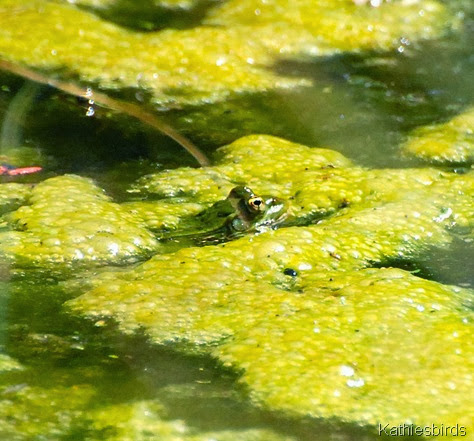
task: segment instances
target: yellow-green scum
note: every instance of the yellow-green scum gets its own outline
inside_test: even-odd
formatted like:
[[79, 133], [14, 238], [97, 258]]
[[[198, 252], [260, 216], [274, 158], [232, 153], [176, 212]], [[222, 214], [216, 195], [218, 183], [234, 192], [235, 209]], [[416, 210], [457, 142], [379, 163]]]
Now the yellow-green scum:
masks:
[[48, 179], [35, 187], [27, 198], [27, 204], [8, 214], [5, 218], [11, 230], [0, 233], [0, 250], [4, 257], [18, 265], [90, 265], [130, 262], [147, 255], [157, 248], [157, 242], [153, 236], [144, 226], [141, 220], [113, 202], [90, 180], [72, 175]]
[[31, 192], [31, 186], [26, 184], [12, 183], [2, 183], [0, 186], [0, 213], [4, 213], [17, 208], [24, 204]]
[[[26, 196], [27, 204], [5, 216], [10, 231], [1, 233], [3, 254], [17, 263], [44, 266], [62, 263], [70, 267], [129, 262], [155, 254], [150, 260], [131, 269], [104, 272], [83, 282], [89, 291], [67, 305], [74, 312], [99, 320], [112, 319], [124, 333], [145, 332], [152, 342], [210, 355], [238, 372], [252, 400], [259, 405], [294, 415], [330, 418], [370, 426], [388, 420], [401, 423], [429, 424], [435, 418], [465, 424], [472, 403], [466, 401], [472, 386], [472, 337], [469, 330], [473, 312], [468, 308], [472, 292], [427, 281], [397, 269], [375, 269], [395, 261], [413, 261], [434, 247], [448, 246], [454, 236], [471, 238], [474, 215], [474, 173], [460, 175], [432, 169], [368, 170], [355, 165], [335, 151], [314, 149], [269, 136], [257, 135], [241, 139], [217, 152], [215, 166], [203, 169], [178, 169], [144, 177], [134, 188], [134, 196], [161, 196], [162, 200], [115, 204], [90, 180], [74, 176], [63, 176], [43, 181]], [[157, 255], [164, 250], [145, 226], [173, 228], [185, 217], [225, 197], [229, 187], [248, 181], [254, 190], [288, 198], [294, 226], [245, 237], [218, 246], [194, 247]], [[414, 398], [409, 402], [398, 392], [400, 383]], [[310, 225], [318, 213], [323, 220]]]
[[[210, 354], [242, 374], [241, 380], [256, 403], [273, 410], [283, 410], [293, 415], [332, 418], [352, 423], [373, 426], [380, 422], [430, 424], [433, 419], [473, 426], [468, 418], [472, 405], [468, 397], [474, 381], [470, 373], [473, 367], [472, 312], [468, 307], [472, 292], [424, 280], [399, 269], [369, 269], [395, 261], [413, 261], [433, 247], [448, 246], [454, 234], [470, 234], [474, 219], [474, 174], [456, 175], [429, 169], [369, 171], [353, 166], [337, 153], [287, 143], [285, 149], [288, 158], [302, 156], [297, 161], [279, 164], [270, 184], [281, 191], [304, 195], [308, 202], [329, 194], [334, 215], [315, 225], [285, 228], [239, 239], [222, 245], [182, 249], [174, 253], [157, 256], [129, 271], [104, 273], [90, 281], [93, 289], [68, 304], [75, 312], [100, 320], [111, 318], [124, 333], [145, 332], [154, 343]], [[283, 141], [268, 137], [249, 137], [223, 149], [233, 162], [219, 164], [204, 173], [222, 173], [222, 177], [232, 179], [232, 163], [240, 176], [260, 168], [252, 149], [261, 141], [263, 150], [281, 146]], [[410, 391], [411, 402], [400, 392], [399, 385]], [[303, 161], [310, 169], [306, 178], [300, 168]], [[328, 173], [342, 179], [320, 178]], [[245, 149], [247, 155], [240, 158], [238, 152]], [[319, 175], [322, 186], [316, 184]]]
[[[324, 228], [289, 228], [251, 238], [244, 238], [224, 246], [186, 249], [170, 255], [158, 256], [130, 272], [103, 274], [95, 283], [97, 287], [69, 304], [76, 312], [101, 319], [108, 317], [117, 321], [122, 332], [144, 331], [153, 342], [210, 353], [226, 365], [242, 373], [242, 380], [254, 402], [274, 410], [284, 410], [294, 415], [333, 418], [352, 423], [375, 425], [379, 421], [430, 423], [433, 418], [451, 423], [470, 424], [468, 417], [472, 404], [468, 397], [473, 385], [472, 313], [464, 305], [472, 293], [420, 279], [400, 270], [391, 269], [351, 270], [379, 262], [390, 255], [400, 258], [413, 256], [426, 241], [448, 240], [442, 230], [416, 217], [415, 211], [401, 212], [401, 205], [380, 216], [378, 223], [365, 216], [351, 228], [351, 218], [342, 232], [342, 224]], [[409, 235], [406, 227], [384, 227], [381, 220], [390, 214], [395, 225], [408, 213], [412, 215], [406, 222], [418, 224]], [[297, 271], [296, 280], [284, 273], [285, 266]], [[400, 386], [410, 392], [411, 402], [400, 392]]]
[[425, 126], [418, 128], [411, 133], [407, 141], [402, 147], [405, 153], [411, 155], [429, 162], [441, 164], [472, 164], [474, 157], [474, 108], [470, 108], [444, 123]]
[[[290, 204], [290, 222], [299, 224], [330, 215], [347, 206], [361, 209], [384, 202], [393, 202], [407, 197], [416, 190], [431, 192], [445, 198], [449, 207], [449, 195], [455, 196], [459, 193], [469, 193], [472, 188], [472, 175], [458, 176], [433, 169], [380, 169], [368, 170], [355, 165], [339, 153], [328, 149], [312, 148], [271, 136], [251, 134], [215, 151], [215, 166], [200, 169], [180, 168], [145, 176], [139, 180], [130, 191], [139, 197], [166, 198], [155, 202], [158, 212], [168, 201], [198, 203], [207, 206], [226, 197], [231, 189], [237, 185], [247, 185], [258, 194], [271, 194], [288, 200]], [[171, 204], [168, 208], [174, 206], [176, 216], [187, 216], [187, 205]], [[149, 225], [158, 225], [161, 220], [146, 216]], [[163, 228], [172, 229], [177, 223], [170, 223]], [[141, 203], [136, 203], [133, 207], [138, 208]]]
[[[74, 437], [80, 432], [86, 434], [88, 441], [149, 441], [153, 440], [168, 441], [208, 441], [213, 439], [221, 441], [296, 441], [293, 437], [281, 435], [270, 429], [261, 428], [207, 431], [195, 427], [180, 419], [171, 419], [158, 390], [156, 398], [106, 402], [99, 395], [96, 388], [90, 382], [99, 379], [104, 373], [102, 369], [95, 366], [93, 370], [85, 368], [72, 370], [56, 369], [54, 373], [54, 383], [32, 371], [18, 371], [13, 360], [1, 372], [2, 359], [0, 354], [0, 439], [12, 441], [26, 441], [43, 438], [53, 441]], [[12, 388], [11, 383], [19, 387]]]
[[9, 60], [50, 71], [64, 71], [84, 81], [95, 83], [106, 89], [140, 88], [151, 94], [151, 103], [163, 105], [221, 101], [231, 95], [308, 85], [310, 81], [282, 76], [272, 71], [271, 67], [284, 57], [302, 54], [318, 55], [350, 50], [388, 50], [398, 46], [401, 38], [415, 41], [420, 39], [437, 37], [456, 23], [456, 19], [440, 2], [429, 1], [385, 3], [378, 8], [356, 6], [352, 0], [335, 0], [315, 3], [311, 0], [261, 2], [254, 0], [234, 0], [214, 9], [201, 26], [185, 30], [167, 30], [145, 33], [131, 31], [106, 21], [69, 3], [41, 0], [0, 0], [0, 55]]
[[213, 11], [207, 21], [212, 24], [241, 26], [243, 31], [250, 32], [258, 35], [268, 47], [277, 52], [292, 55], [304, 53], [311, 55], [320, 55], [340, 51], [385, 50], [399, 46], [402, 35], [414, 40], [432, 38], [441, 33], [444, 25], [435, 18], [445, 14], [446, 10], [440, 3], [431, 1], [396, 2], [383, 2], [378, 8], [367, 5], [359, 5], [353, 0], [325, 0], [316, 2], [305, 0], [271, 0], [267, 1], [245, 0], [231, 0], [224, 3]]

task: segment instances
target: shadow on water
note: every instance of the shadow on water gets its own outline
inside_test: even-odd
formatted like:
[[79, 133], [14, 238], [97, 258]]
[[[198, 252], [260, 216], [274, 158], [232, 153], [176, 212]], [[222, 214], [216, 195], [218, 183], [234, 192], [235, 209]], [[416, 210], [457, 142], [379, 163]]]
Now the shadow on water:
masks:
[[387, 260], [373, 266], [378, 268], [385, 267], [393, 267], [402, 269], [410, 272], [414, 275], [426, 279], [449, 285], [456, 285], [465, 288], [474, 289], [474, 273], [471, 268], [474, 261], [474, 249], [471, 239], [467, 238], [463, 240], [460, 238], [455, 238], [450, 246], [442, 248], [432, 248], [428, 250], [419, 258], [412, 260], [401, 260], [399, 259]]
[[426, 42], [411, 46], [401, 47], [404, 52], [345, 54], [305, 61], [285, 60], [275, 66], [276, 72], [286, 75], [312, 78], [314, 87], [300, 95], [296, 94], [287, 100], [288, 113], [299, 113], [301, 123], [307, 130], [301, 141], [314, 146], [315, 141], [334, 147], [359, 163], [373, 167], [406, 167], [417, 163], [402, 157], [398, 145], [405, 140], [408, 133], [418, 126], [442, 122], [456, 115], [474, 102], [474, 90], [472, 79], [474, 72], [474, 55], [471, 45], [465, 43], [473, 33], [467, 29], [465, 33], [448, 38], [442, 41]]
[[187, 29], [199, 26], [209, 10], [218, 5], [222, 0], [197, 0], [190, 2], [190, 6], [164, 6], [152, 0], [118, 0], [105, 7], [97, 8], [89, 6], [80, 6], [81, 8], [94, 13], [103, 19], [133, 30], [145, 32], [155, 31], [167, 28], [178, 29]]

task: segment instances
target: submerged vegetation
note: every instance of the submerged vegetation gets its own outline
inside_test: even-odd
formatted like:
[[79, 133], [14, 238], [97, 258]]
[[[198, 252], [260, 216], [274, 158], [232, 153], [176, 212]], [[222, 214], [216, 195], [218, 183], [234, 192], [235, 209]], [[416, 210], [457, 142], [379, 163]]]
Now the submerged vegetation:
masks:
[[[0, 68], [4, 70], [0, 100], [3, 116], [2, 161], [23, 166], [38, 160], [45, 172], [27, 177], [3, 177], [0, 187], [0, 439], [13, 440], [310, 441], [317, 432], [322, 439], [378, 439], [378, 425], [463, 426], [472, 437], [474, 348], [472, 330], [474, 308], [472, 282], [450, 281], [421, 270], [420, 262], [461, 249], [460, 268], [472, 261], [474, 199], [472, 98], [467, 90], [447, 111], [430, 110], [428, 97], [442, 95], [432, 87], [423, 96], [414, 74], [406, 74], [405, 85], [375, 77], [378, 68], [409, 72], [416, 55], [463, 35], [469, 12], [435, 0], [369, 2], [349, 0], [130, 1], [126, 0], [0, 0]], [[394, 153], [399, 159], [362, 165], [352, 139], [360, 135], [358, 111], [369, 118], [374, 133], [379, 130], [374, 108], [342, 106], [339, 101], [367, 95], [395, 120], [403, 86], [405, 105], [433, 112], [391, 127], [391, 144], [376, 146], [379, 159]], [[317, 106], [336, 132], [343, 126], [350, 134], [342, 153], [319, 142], [303, 142], [296, 128]], [[148, 145], [155, 140], [146, 127], [127, 123], [125, 114], [162, 131], [189, 150], [203, 167], [193, 167], [182, 149], [166, 153], [166, 140], [160, 139], [160, 150]], [[77, 104], [60, 92], [86, 99], [86, 106], [103, 105], [99, 111], [73, 113]], [[358, 76], [345, 72], [348, 54], [360, 65]], [[74, 119], [69, 138], [55, 127]], [[24, 77], [44, 87], [21, 85]], [[332, 62], [342, 71], [325, 71]], [[80, 164], [89, 155], [92, 166]], [[201, 150], [210, 152], [210, 164]], [[44, 112], [28, 112], [36, 106]]]

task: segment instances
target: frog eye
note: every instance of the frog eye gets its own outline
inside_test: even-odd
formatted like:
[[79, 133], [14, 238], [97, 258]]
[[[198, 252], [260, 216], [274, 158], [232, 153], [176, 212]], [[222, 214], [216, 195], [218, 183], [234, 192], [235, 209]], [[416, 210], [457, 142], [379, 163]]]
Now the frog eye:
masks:
[[248, 204], [253, 210], [257, 211], [261, 211], [264, 209], [265, 205], [263, 198], [259, 197], [253, 197], [248, 200]]

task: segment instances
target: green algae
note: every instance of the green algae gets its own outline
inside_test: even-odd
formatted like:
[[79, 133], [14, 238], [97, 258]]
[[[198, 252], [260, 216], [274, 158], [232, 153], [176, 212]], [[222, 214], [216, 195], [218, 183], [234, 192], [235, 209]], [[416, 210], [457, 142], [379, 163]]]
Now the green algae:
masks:
[[10, 375], [0, 379], [3, 383], [5, 379], [14, 382], [18, 377], [17, 388], [10, 388], [8, 385], [1, 387], [2, 395], [0, 399], [0, 434], [2, 438], [14, 441], [33, 439], [42, 436], [46, 436], [52, 440], [59, 440], [63, 434], [68, 432], [68, 428], [77, 424], [80, 417], [79, 411], [85, 407], [95, 393], [90, 385], [74, 385], [70, 387], [58, 386], [49, 388], [40, 386], [36, 384], [27, 384], [25, 380], [30, 383], [36, 383], [24, 374], [14, 376]]
[[[311, 227], [291, 227], [269, 232], [253, 237], [246, 237], [221, 246], [183, 249], [174, 254], [158, 255], [134, 270], [123, 273], [103, 273], [96, 281], [98, 287], [78, 303], [90, 309], [90, 313], [97, 315], [113, 315], [122, 325], [123, 329], [129, 332], [144, 324], [149, 325], [155, 340], [162, 343], [166, 342], [170, 331], [176, 329], [172, 340], [197, 343], [210, 343], [218, 341], [226, 336], [226, 329], [215, 331], [212, 322], [207, 323], [209, 306], [213, 304], [222, 305], [230, 303], [228, 296], [233, 297], [240, 291], [252, 298], [257, 292], [262, 302], [266, 301], [262, 291], [269, 289], [280, 292], [274, 285], [293, 289], [291, 279], [283, 273], [285, 268], [291, 268], [300, 273], [321, 273], [338, 270], [346, 271], [364, 267], [391, 258], [412, 259], [429, 244], [443, 245], [450, 242], [450, 238], [444, 227], [451, 222], [451, 215], [441, 222], [435, 216], [442, 216], [442, 209], [433, 205], [432, 199], [421, 206], [421, 197], [410, 202], [393, 203], [341, 215]], [[205, 322], [196, 326], [197, 336], [193, 334], [186, 321], [201, 319]], [[234, 318], [227, 316], [228, 323], [236, 320], [236, 325], [242, 321], [242, 314], [235, 314]], [[392, 218], [391, 224], [383, 224], [386, 218]], [[281, 296], [295, 295], [281, 290]], [[186, 304], [180, 304], [181, 297]], [[127, 309], [121, 308], [126, 303]], [[219, 329], [223, 324], [217, 323]]]
[[436, 2], [387, 2], [376, 8], [365, 5], [358, 5], [352, 0], [330, 0], [314, 2], [305, 0], [275, 0], [263, 2], [257, 2], [253, 0], [230, 0], [214, 10], [206, 22], [214, 24], [242, 26], [246, 31], [256, 33], [268, 47], [281, 53], [292, 55], [303, 53], [318, 55], [340, 51], [383, 50], [399, 46], [401, 36], [411, 35], [409, 39], [421, 39], [432, 38], [442, 32], [444, 25], [435, 18], [446, 13], [444, 7]]
[[[236, 247], [238, 241], [223, 248], [210, 247], [183, 250], [167, 258], [156, 258], [133, 271], [122, 275], [103, 275], [97, 288], [72, 303], [74, 310], [96, 318], [110, 317], [117, 321], [124, 332], [143, 330], [157, 343], [172, 345], [186, 344], [190, 349], [210, 352], [223, 363], [243, 373], [242, 381], [255, 401], [273, 410], [284, 410], [292, 414], [339, 418], [344, 421], [371, 424], [381, 421], [428, 423], [435, 417], [449, 423], [468, 423], [469, 391], [472, 387], [472, 346], [470, 328], [461, 320], [473, 317], [462, 305], [469, 293], [416, 278], [400, 270], [365, 270], [358, 272], [331, 272], [331, 263], [324, 268], [311, 259], [310, 250], [320, 259], [319, 246], [304, 251], [297, 239], [309, 242], [311, 238], [304, 230], [285, 243], [281, 237], [261, 238], [255, 249]], [[357, 253], [369, 254], [372, 248], [368, 243], [368, 250], [339, 249], [332, 238], [323, 236], [326, 258], [344, 266], [344, 260]], [[292, 265], [303, 275], [295, 290], [280, 272], [285, 265]], [[400, 384], [416, 397], [408, 407], [405, 399], [398, 395]], [[340, 372], [345, 366], [355, 372], [348, 375]], [[292, 261], [286, 261], [285, 244], [287, 253], [293, 252]], [[453, 347], [452, 353], [446, 354], [445, 347]], [[416, 367], [416, 376], [411, 372]]]
[[305, 279], [300, 295], [277, 302], [277, 306], [268, 308], [267, 315], [251, 326], [241, 327], [232, 340], [215, 350], [214, 354], [226, 364], [243, 368], [242, 382], [247, 385], [251, 397], [271, 408], [284, 409], [289, 412], [375, 425], [382, 422], [424, 425], [437, 421], [452, 425], [461, 424], [472, 430], [472, 403], [468, 396], [473, 384], [472, 312], [463, 308], [463, 303], [471, 293], [419, 279], [400, 270], [382, 269], [319, 275], [313, 280]]
[[152, 230], [176, 230], [183, 216], [192, 216], [200, 212], [204, 209], [205, 205], [194, 203], [166, 202], [164, 201], [159, 203], [153, 202], [130, 202], [122, 204], [122, 207], [129, 212], [143, 220], [147, 227]]
[[432, 163], [441, 164], [464, 164], [469, 165], [473, 162], [474, 156], [474, 109], [470, 108], [446, 122], [439, 124], [435, 124], [421, 127], [413, 131], [406, 142], [402, 147], [405, 153]]
[[[263, 135], [243, 138], [217, 152], [218, 163], [214, 167], [194, 172], [194, 185], [185, 181], [186, 168], [144, 177], [134, 191], [151, 191], [160, 196], [206, 203], [205, 187], [212, 182], [235, 184], [236, 179], [249, 179], [258, 187], [272, 189], [309, 208], [293, 206], [293, 216], [304, 218], [316, 209], [332, 213], [315, 225], [286, 227], [216, 246], [182, 249], [173, 253], [158, 255], [129, 271], [104, 272], [89, 281], [91, 290], [67, 304], [72, 311], [98, 321], [113, 320], [125, 334], [143, 332], [155, 343], [190, 352], [209, 354], [242, 375], [240, 381], [255, 404], [291, 415], [333, 418], [355, 424], [374, 426], [379, 422], [430, 424], [434, 419], [471, 426], [468, 415], [472, 405], [467, 397], [473, 385], [471, 330], [472, 313], [468, 307], [473, 292], [421, 279], [401, 269], [369, 269], [393, 261], [415, 261], [432, 247], [447, 246], [457, 234], [472, 236], [474, 214], [474, 173], [458, 175], [433, 169], [368, 170], [355, 166], [338, 153], [323, 149], [313, 149]], [[408, 404], [399, 387], [410, 392]], [[212, 198], [222, 190], [211, 186]], [[154, 203], [173, 203], [165, 198]]]
[[0, 186], [0, 214], [13, 210], [19, 207], [25, 203], [31, 192], [31, 186], [26, 184], [14, 183], [2, 183]]
[[27, 200], [27, 204], [8, 214], [5, 218], [10, 230], [0, 234], [1, 250], [4, 258], [19, 265], [47, 266], [60, 264], [79, 266], [85, 264], [92, 265], [130, 262], [148, 255], [157, 248], [157, 243], [152, 235], [142, 224], [141, 220], [114, 203], [90, 180], [72, 175], [47, 179], [33, 189]]
[[[335, 179], [330, 181], [340, 189], [346, 184], [349, 179], [355, 180], [361, 169], [346, 167], [352, 163], [339, 153], [326, 149], [313, 149], [278, 138], [264, 135], [251, 135], [238, 140], [217, 150], [215, 154], [215, 165], [204, 169], [181, 168], [144, 176], [130, 189], [131, 194], [144, 198], [166, 198], [156, 202], [157, 207], [167, 201], [192, 202], [208, 207], [213, 203], [225, 198], [236, 185], [246, 185], [259, 194], [269, 194], [290, 200], [302, 192], [304, 185], [317, 181], [326, 181], [332, 176], [343, 174], [348, 175], [344, 184], [341, 178], [337, 184]], [[316, 207], [317, 203], [305, 207], [295, 202], [290, 210], [294, 216], [309, 216], [313, 211], [322, 212], [326, 208], [321, 203]], [[339, 201], [332, 201], [331, 208], [337, 207], [344, 198], [342, 194]], [[300, 183], [300, 177], [306, 175], [305, 184]], [[180, 205], [175, 204], [177, 215], [180, 210]], [[183, 206], [183, 215], [187, 215], [185, 206]], [[313, 199], [318, 196], [313, 193]]]
[[[235, 94], [307, 85], [308, 81], [281, 76], [268, 69], [286, 54], [328, 54], [344, 50], [387, 50], [398, 46], [401, 37], [413, 40], [437, 37], [456, 22], [452, 15], [439, 3], [427, 0], [408, 4], [403, 3], [385, 4], [378, 8], [355, 6], [351, 0], [322, 3], [317, 7], [309, 0], [294, 2], [279, 1], [276, 5], [261, 5], [251, 1], [229, 2], [209, 13], [207, 24], [186, 30], [167, 30], [145, 34], [126, 30], [71, 5], [48, 1], [24, 0], [20, 3], [12, 0], [1, 0], [0, 5], [0, 18], [3, 24], [0, 34], [0, 54], [9, 60], [50, 71], [64, 71], [84, 81], [96, 83], [106, 89], [141, 88], [151, 95], [151, 102], [164, 105], [219, 101]], [[353, 28], [340, 26], [348, 18], [355, 23]], [[257, 6], [265, 12], [258, 17], [253, 13]], [[22, 31], [27, 26], [28, 34]]]
[[[272, 431], [267, 429], [225, 430], [209, 432], [201, 432], [187, 426], [183, 420], [168, 420], [163, 418], [167, 415], [158, 403], [146, 400], [132, 404], [123, 404], [109, 407], [93, 414], [92, 427], [100, 433], [107, 429], [117, 433], [104, 439], [112, 441], [137, 441], [158, 439], [165, 441], [207, 441], [211, 440], [228, 441], [295, 441], [293, 437], [279, 435]], [[100, 437], [90, 439], [100, 441], [105, 438]]]
[[[368, 170], [354, 165], [339, 153], [328, 149], [312, 148], [274, 137], [262, 135], [251, 135], [240, 139], [216, 151], [214, 166], [201, 169], [181, 168], [144, 176], [130, 189], [131, 194], [144, 198], [164, 198], [154, 202], [156, 212], [167, 211], [173, 206], [175, 215], [182, 217], [189, 215], [187, 203], [197, 203], [207, 207], [217, 201], [225, 198], [234, 186], [244, 184], [250, 186], [257, 194], [270, 194], [288, 200], [290, 217], [288, 223], [302, 224], [331, 215], [348, 206], [364, 208], [384, 202], [393, 202], [405, 197], [412, 192], [429, 190], [432, 194], [444, 199], [447, 207], [450, 203], [450, 197], [472, 189], [472, 175], [462, 177], [432, 169], [382, 169]], [[152, 229], [160, 224], [160, 218], [144, 216], [144, 220]], [[136, 202], [135, 209], [142, 205], [145, 212], [152, 204], [148, 202]], [[162, 227], [168, 230], [179, 224], [170, 222]], [[467, 218], [470, 212], [462, 216]], [[464, 209], [469, 210], [469, 203]]]
[[104, 373], [103, 369], [78, 368], [69, 370], [55, 369], [55, 377], [52, 381], [43, 374], [35, 375], [33, 370], [0, 372], [0, 435], [3, 439], [11, 441], [28, 441], [34, 439], [47, 439], [53, 441], [79, 437], [92, 441], [143, 441], [150, 440], [177, 441], [208, 441], [212, 439], [224, 441], [294, 441], [293, 437], [281, 435], [270, 429], [259, 428], [207, 431], [194, 427], [181, 419], [172, 419], [159, 393], [157, 397], [152, 399], [132, 399], [127, 401], [103, 400], [92, 382], [100, 378]]
[[[277, 76], [259, 67], [248, 63], [248, 58], [263, 65], [272, 63], [265, 48], [251, 42], [243, 43], [241, 34], [231, 29], [205, 27], [182, 31], [167, 30], [162, 32], [145, 34], [131, 32], [99, 19], [92, 14], [67, 6], [47, 2], [25, 1], [20, 9], [17, 3], [4, 0], [0, 4], [0, 17], [4, 25], [0, 33], [0, 53], [8, 59], [49, 70], [66, 68], [82, 80], [99, 83], [103, 88], [114, 89], [133, 87], [143, 88], [152, 95], [152, 101], [163, 104], [177, 102], [193, 102], [221, 99], [232, 93], [270, 89], [277, 87], [291, 87], [305, 82]], [[21, 30], [27, 24], [32, 31], [25, 35]], [[226, 62], [221, 66], [219, 60], [224, 58]]]
[[[474, 173], [460, 175], [429, 168], [368, 170], [354, 164], [339, 153], [327, 149], [311, 148], [270, 136], [256, 135], [241, 139], [216, 151], [214, 166], [202, 169], [180, 168], [142, 177], [131, 189], [131, 197], [147, 200], [115, 204], [89, 179], [69, 175], [48, 179], [27, 192], [22, 207], [4, 216], [9, 231], [0, 234], [2, 254], [19, 264], [52, 268], [60, 264], [73, 268], [132, 262], [156, 254], [144, 263], [113, 271], [105, 269], [79, 283], [73, 290], [88, 292], [67, 303], [67, 310], [93, 319], [99, 327], [111, 319], [124, 334], [144, 333], [151, 342], [178, 350], [212, 356], [224, 366], [239, 373], [246, 394], [254, 405], [292, 417], [308, 416], [373, 427], [379, 422], [430, 424], [434, 419], [470, 426], [468, 393], [472, 387], [471, 298], [473, 292], [424, 280], [398, 269], [371, 268], [395, 261], [415, 261], [433, 247], [448, 246], [456, 236], [471, 238], [474, 215]], [[290, 202], [291, 226], [244, 237], [221, 245], [165, 250], [148, 230], [178, 229], [181, 222], [226, 196], [230, 188], [244, 181], [260, 192], [282, 196]], [[181, 422], [167, 420], [154, 403], [140, 400], [91, 407], [93, 386], [81, 387], [64, 413], [52, 410], [37, 424], [28, 419], [6, 427], [14, 434], [17, 427], [58, 436], [58, 418], [72, 422], [63, 430], [84, 430], [85, 420], [92, 440], [108, 432], [109, 439], [144, 439], [150, 431], [172, 437], [183, 436], [198, 440], [202, 435], [191, 430], [176, 434]], [[38, 409], [39, 402], [62, 403], [66, 388], [31, 388], [19, 389], [17, 399], [0, 405], [0, 420], [15, 421], [12, 408]], [[272, 439], [272, 433], [250, 430], [212, 433], [224, 439]], [[410, 391], [410, 403], [399, 392], [399, 386]]]
[[[293, 224], [304, 225], [333, 215], [317, 226], [289, 228], [225, 245], [225, 252], [213, 247], [157, 257], [148, 264], [122, 274], [106, 273], [87, 282], [97, 286], [77, 303], [76, 311], [102, 320], [105, 316], [119, 321], [123, 332], [144, 332], [156, 343], [212, 355], [226, 366], [242, 373], [241, 383], [254, 404], [300, 417], [307, 415], [364, 425], [386, 420], [432, 424], [433, 419], [473, 427], [466, 416], [472, 414], [472, 404], [466, 400], [472, 389], [472, 338], [466, 330], [473, 314], [464, 309], [472, 293], [421, 280], [399, 270], [367, 270], [362, 268], [399, 259], [414, 261], [431, 247], [448, 245], [454, 234], [470, 232], [473, 217], [472, 174], [458, 176], [432, 169], [386, 170], [365, 170], [333, 152], [292, 145], [283, 141], [263, 137], [243, 140], [216, 153], [216, 166], [206, 170], [182, 169], [144, 178], [133, 190], [142, 196], [164, 200], [123, 203], [117, 213], [129, 212], [141, 231], [178, 228], [180, 222], [225, 197], [235, 184], [251, 182], [254, 189], [290, 199]], [[12, 429], [4, 438], [40, 436], [67, 438], [87, 435], [88, 439], [150, 440], [150, 432], [164, 439], [280, 440], [267, 430], [218, 432], [195, 435], [182, 421], [170, 420], [159, 403], [140, 399], [91, 409], [99, 399], [95, 387], [74, 386], [65, 388], [34, 388], [20, 392], [21, 400], [7, 403], [6, 417], [0, 416], [0, 426]], [[236, 12], [244, 2], [230, 1], [237, 16], [225, 5], [210, 15], [207, 24], [231, 23], [234, 30], [259, 37], [272, 54], [327, 54], [343, 50], [384, 50], [400, 43], [382, 26], [392, 18], [382, 14], [402, 4], [399, 15], [429, 2], [387, 2], [382, 10], [365, 5], [349, 11], [358, 17], [351, 35], [360, 35], [363, 46], [330, 27], [344, 22], [342, 3], [324, 22], [307, 19], [314, 11], [303, 9], [304, 28], [313, 26], [309, 33], [288, 28], [286, 15], [298, 26], [300, 17], [288, 13], [297, 4], [272, 3], [287, 8], [277, 22], [261, 23], [262, 13], [245, 24]], [[182, 87], [169, 80], [170, 89], [151, 88], [152, 100], [160, 104], [219, 100], [233, 93], [300, 84], [277, 76], [270, 81], [263, 68], [282, 58], [254, 51], [262, 56], [252, 65], [269, 83], [247, 85], [244, 72], [238, 82], [216, 74], [207, 85], [202, 80], [208, 73], [197, 68], [198, 59], [193, 59]], [[92, 78], [105, 87], [147, 87], [156, 79], [127, 77], [124, 58], [120, 78], [106, 83], [100, 75]], [[104, 255], [100, 261], [82, 261], [87, 265], [128, 262], [163, 249], [152, 246], [129, 257]], [[373, 13], [378, 41], [365, 34], [358, 13]], [[421, 38], [435, 38], [442, 28], [425, 23]], [[37, 229], [19, 232], [17, 245], [43, 232]], [[57, 262], [48, 249], [34, 265], [53, 265]], [[59, 250], [72, 269], [81, 262]], [[32, 246], [16, 261], [31, 262]], [[72, 71], [88, 82], [92, 75], [82, 73], [83, 65]], [[188, 46], [204, 43], [189, 31]], [[117, 60], [117, 46], [101, 51]], [[7, 211], [26, 203], [30, 190]], [[25, 218], [8, 217], [11, 226]], [[51, 412], [45, 415], [44, 403], [52, 403]], [[424, 16], [430, 19], [443, 11], [439, 9]], [[168, 32], [171, 40], [185, 34]], [[317, 26], [323, 31], [314, 43]], [[205, 38], [214, 38], [218, 33], [207, 32]], [[194, 83], [193, 72], [203, 76]], [[75, 402], [63, 412], [67, 400]], [[292, 269], [297, 275], [293, 277], [284, 269]], [[72, 231], [61, 231], [67, 239]], [[394, 13], [404, 27], [407, 23]], [[211, 82], [219, 85], [212, 91]]]
[[22, 370], [23, 366], [18, 361], [7, 355], [0, 352], [0, 374], [11, 371], [15, 371]]

